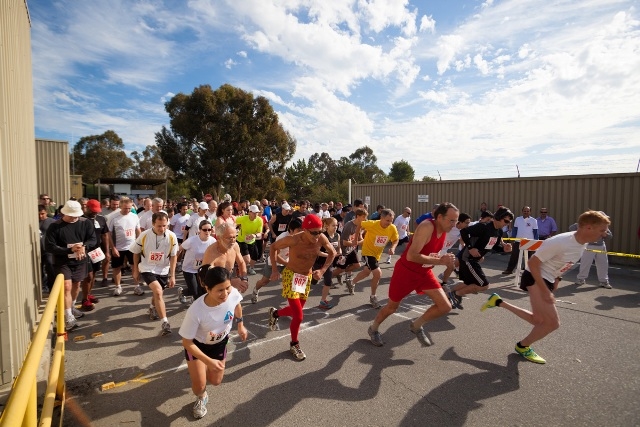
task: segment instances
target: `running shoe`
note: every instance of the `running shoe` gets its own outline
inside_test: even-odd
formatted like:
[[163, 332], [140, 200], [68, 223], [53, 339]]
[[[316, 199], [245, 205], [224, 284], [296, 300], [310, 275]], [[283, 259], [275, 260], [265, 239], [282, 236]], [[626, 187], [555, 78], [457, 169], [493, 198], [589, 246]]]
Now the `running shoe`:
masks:
[[68, 332], [75, 330], [78, 326], [78, 325], [75, 318], [71, 317], [65, 321], [65, 331]]
[[278, 319], [279, 318], [275, 317], [275, 312], [278, 310], [272, 306], [269, 310], [269, 322], [268, 320], [270, 330], [275, 331], [279, 330]]
[[72, 307], [72, 313], [75, 319], [79, 319], [85, 316], [83, 312], [79, 310], [74, 307]]
[[89, 294], [87, 299], [92, 303], [94, 304], [99, 303], [99, 299], [93, 295], [91, 294]]
[[183, 289], [182, 287], [178, 287], [178, 298], [180, 303], [183, 304], [187, 304], [187, 297], [188, 296], [184, 295]]
[[326, 301], [321, 301], [318, 307], [321, 309], [325, 310], [329, 310], [330, 309], [334, 306]]
[[604, 282], [600, 282], [600, 286], [606, 289], [612, 289], [612, 287], [609, 283], [608, 281]]
[[462, 309], [463, 309], [463, 307], [461, 303], [462, 301], [462, 297], [455, 294], [455, 291], [450, 291], [448, 294], [450, 300], [453, 308]]
[[116, 286], [115, 290], [114, 288], [113, 296], [120, 296], [122, 294], [122, 290], [123, 291], [121, 286]]
[[574, 284], [579, 285], [586, 285], [586, 280], [584, 279], [577, 279], [574, 283]]
[[159, 318], [159, 317], [155, 308], [156, 307], [151, 307], [148, 309], [148, 313], [150, 320], [158, 320]]
[[208, 395], [205, 390], [205, 393], [203, 397], [197, 399], [193, 406], [193, 410], [192, 411], [194, 418], [198, 419], [202, 418], [207, 414], [207, 410], [206, 406], [208, 402]]
[[258, 291], [254, 289], [254, 291], [252, 293], [251, 301], [254, 305], [255, 304], [259, 301], [259, 298]]
[[254, 269], [250, 267], [251, 268], [248, 268], [247, 274], [252, 276], [257, 274], [255, 270]]
[[108, 278], [103, 278], [100, 283], [101, 283], [102, 288], [103, 287], [107, 287], [109, 283], [109, 282]]
[[302, 361], [302, 360], [306, 359], [306, 355], [305, 354], [301, 349], [299, 344], [295, 344], [290, 347], [290, 351], [293, 356], [296, 360]]
[[370, 325], [368, 329], [368, 334], [370, 338], [371, 343], [376, 346], [380, 347], [384, 345], [384, 341], [382, 340], [381, 335], [378, 331], [374, 331]]
[[496, 307], [496, 302], [502, 298], [496, 293], [492, 293], [486, 302], [482, 305], [481, 310], [481, 311], [485, 311], [486, 309]]
[[515, 349], [515, 351], [526, 359], [534, 363], [542, 364], [546, 364], [546, 360], [539, 356], [532, 348], [528, 346], [523, 348], [519, 348], [516, 344]]
[[134, 289], [133, 292], [135, 295], [140, 296], [144, 295], [144, 293], [145, 293], [143, 288], [141, 285], [137, 285]]
[[161, 336], [165, 336], [172, 333], [171, 328], [169, 322], [166, 322], [166, 321], [162, 323], [161, 328]]
[[432, 344], [428, 337], [426, 335], [422, 327], [422, 325], [420, 328], [416, 329], [413, 328], [413, 322], [411, 319], [409, 329], [411, 333], [415, 334], [417, 339], [422, 345], [423, 346], [431, 346]]
[[81, 310], [84, 311], [91, 311], [95, 308], [93, 303], [87, 299], [86, 299], [82, 301]]
[[385, 263], [387, 264], [391, 264], [391, 255], [389, 255]]
[[347, 289], [350, 295], [354, 295], [355, 286], [352, 281], [351, 278], [347, 278], [346, 281], [346, 283]]
[[370, 298], [370, 302], [371, 306], [375, 309], [377, 309], [381, 307], [380, 303], [379, 303], [376, 295], [371, 295]]
[[513, 274], [513, 270], [508, 270], [508, 269], [504, 271], [501, 273], [504, 275], [509, 275]]

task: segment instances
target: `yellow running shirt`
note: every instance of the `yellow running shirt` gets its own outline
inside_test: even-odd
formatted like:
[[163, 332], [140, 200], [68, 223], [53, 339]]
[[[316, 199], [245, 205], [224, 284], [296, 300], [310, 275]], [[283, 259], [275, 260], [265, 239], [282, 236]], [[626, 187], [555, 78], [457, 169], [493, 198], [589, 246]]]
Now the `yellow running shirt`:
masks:
[[361, 228], [367, 232], [364, 237], [364, 241], [362, 245], [362, 256], [374, 256], [378, 261], [386, 245], [391, 242], [399, 240], [399, 235], [396, 226], [392, 224], [386, 228], [382, 228], [379, 220], [369, 220], [361, 222]]

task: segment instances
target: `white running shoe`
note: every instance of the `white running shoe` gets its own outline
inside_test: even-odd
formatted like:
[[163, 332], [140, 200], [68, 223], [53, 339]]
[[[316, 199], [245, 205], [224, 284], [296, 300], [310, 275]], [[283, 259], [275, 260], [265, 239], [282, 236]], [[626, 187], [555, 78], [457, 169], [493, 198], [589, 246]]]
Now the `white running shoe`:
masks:
[[137, 285], [134, 289], [133, 293], [138, 296], [141, 296], [145, 294], [144, 290], [141, 285]]
[[120, 296], [122, 294], [122, 290], [123, 291], [121, 286], [118, 286], [114, 289], [113, 296]]

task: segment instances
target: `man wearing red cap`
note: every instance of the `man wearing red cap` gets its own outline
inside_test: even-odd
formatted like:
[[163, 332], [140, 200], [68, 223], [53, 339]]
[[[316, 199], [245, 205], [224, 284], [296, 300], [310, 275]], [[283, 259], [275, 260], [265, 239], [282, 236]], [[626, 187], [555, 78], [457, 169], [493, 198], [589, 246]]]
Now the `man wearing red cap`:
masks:
[[[271, 281], [277, 280], [280, 276], [277, 266], [276, 256], [279, 250], [289, 247], [289, 261], [282, 273], [282, 296], [288, 299], [289, 306], [279, 310], [273, 307], [269, 309], [269, 326], [271, 330], [278, 330], [278, 318], [282, 316], [288, 316], [292, 318], [290, 325], [291, 339], [290, 350], [294, 358], [298, 360], [303, 360], [307, 357], [300, 348], [298, 337], [299, 330], [303, 317], [303, 309], [310, 291], [311, 278], [319, 280], [332, 263], [335, 256], [335, 251], [326, 236], [322, 234], [322, 221], [317, 215], [306, 215], [303, 220], [302, 225], [303, 232], [288, 236], [276, 241], [271, 245], [270, 254], [272, 268]], [[317, 270], [311, 270], [321, 246], [326, 249], [327, 257], [323, 266]]]
[[89, 199], [86, 203], [83, 217], [93, 224], [97, 241], [95, 245], [87, 248], [87, 257], [90, 261], [90, 265], [88, 275], [83, 281], [81, 285], [82, 293], [82, 310], [86, 311], [90, 311], [94, 309], [94, 303], [98, 302], [97, 298], [90, 293], [95, 282], [96, 273], [100, 271], [102, 267], [102, 262], [105, 258], [105, 254], [109, 252], [108, 246], [108, 240], [109, 230], [107, 226], [106, 219], [100, 214], [102, 210], [100, 202], [95, 199]]

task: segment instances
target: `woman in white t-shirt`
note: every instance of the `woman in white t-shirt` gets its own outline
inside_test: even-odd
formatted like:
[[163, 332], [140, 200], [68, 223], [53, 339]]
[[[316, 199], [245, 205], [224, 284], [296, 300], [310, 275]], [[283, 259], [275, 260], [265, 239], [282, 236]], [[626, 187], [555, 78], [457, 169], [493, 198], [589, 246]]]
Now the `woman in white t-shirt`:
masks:
[[193, 393], [198, 397], [193, 407], [193, 416], [197, 419], [202, 418], [207, 412], [206, 405], [208, 401], [208, 395], [206, 389], [207, 381], [216, 386], [222, 382], [225, 367], [226, 347], [234, 318], [237, 324], [237, 331], [241, 339], [245, 341], [247, 337], [247, 331], [243, 324], [241, 303], [242, 297], [239, 291], [231, 286], [230, 279], [230, 274], [224, 267], [213, 267], [208, 270], [204, 280], [207, 292], [204, 296], [200, 297], [189, 307], [179, 331], [182, 341]]
[[180, 258], [184, 254], [182, 270], [186, 285], [186, 289], [178, 288], [179, 301], [185, 305], [188, 301], [188, 297], [191, 297], [192, 301], [205, 293], [204, 289], [198, 285], [197, 276], [198, 269], [202, 264], [204, 253], [208, 247], [216, 242], [216, 239], [212, 237], [213, 227], [209, 221], [201, 221], [198, 226], [199, 230], [198, 234], [187, 239], [180, 246], [180, 252], [177, 257]]

